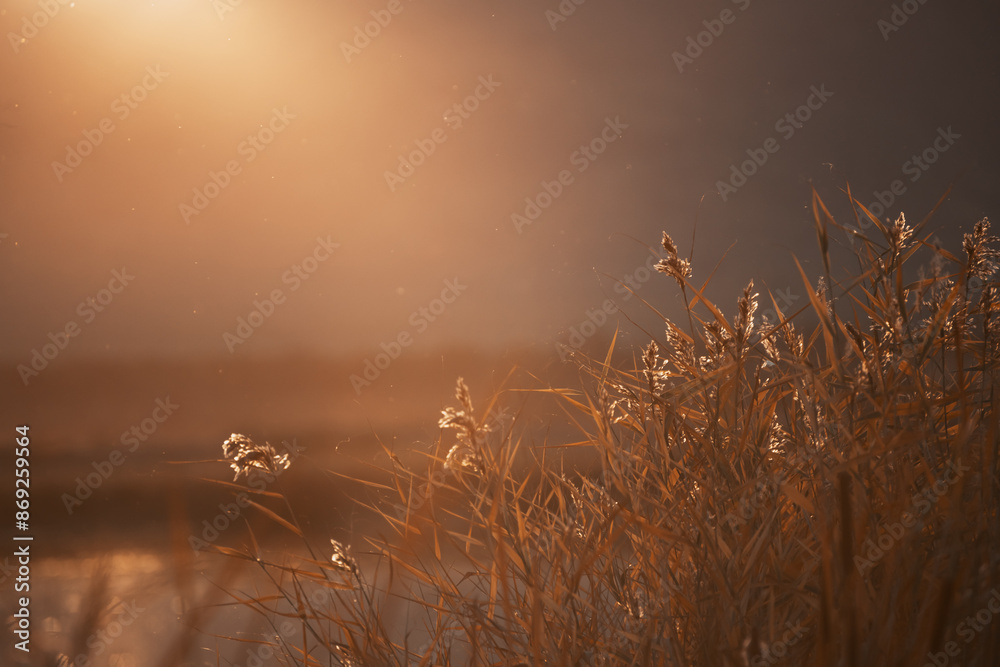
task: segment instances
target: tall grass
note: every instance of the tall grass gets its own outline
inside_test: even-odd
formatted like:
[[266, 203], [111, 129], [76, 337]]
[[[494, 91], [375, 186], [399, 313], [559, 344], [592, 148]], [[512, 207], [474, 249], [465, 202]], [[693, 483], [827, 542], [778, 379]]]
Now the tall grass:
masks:
[[[879, 238], [869, 238], [837, 222], [815, 192], [812, 206], [826, 275], [814, 283], [802, 272], [808, 305], [775, 321], [757, 317], [760, 297], [751, 282], [737, 299], [732, 319], [710, 300], [668, 234], [661, 241], [667, 257], [656, 268], [679, 286], [685, 313], [678, 324], [663, 316], [663, 332], [625, 363], [613, 362], [615, 342], [604, 358], [579, 357], [580, 387], [529, 387], [535, 395], [554, 399], [581, 433], [576, 442], [534, 444], [519, 417], [495, 418], [502, 394], [477, 407], [461, 378], [435, 449], [405, 463], [389, 450], [389, 466], [362, 480], [372, 492], [365, 504], [378, 521], [349, 548], [335, 541], [318, 555], [305, 536], [308, 555], [268, 554], [254, 541], [246, 550], [214, 549], [256, 563], [274, 589], [255, 596], [233, 594], [236, 604], [256, 610], [274, 627], [291, 620], [298, 630], [273, 642], [281, 665], [845, 665], [1000, 664], [1000, 589], [1000, 543], [997, 386], [1000, 333], [997, 242], [984, 219], [965, 238], [962, 257], [935, 246], [922, 225], [884, 224], [852, 198], [855, 210], [870, 221]], [[830, 232], [850, 233], [858, 268], [847, 281], [832, 274]], [[267, 514], [301, 537], [290, 505]], [[243, 454], [242, 464], [267, 468], [267, 453]]]

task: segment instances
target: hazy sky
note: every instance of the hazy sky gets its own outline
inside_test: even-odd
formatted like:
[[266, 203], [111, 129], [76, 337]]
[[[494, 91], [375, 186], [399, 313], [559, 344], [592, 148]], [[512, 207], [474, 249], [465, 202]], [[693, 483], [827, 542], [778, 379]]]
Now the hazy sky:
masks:
[[[59, 358], [373, 352], [402, 334], [424, 349], [443, 344], [555, 343], [610, 296], [635, 317], [642, 311], [598, 274], [642, 277], [648, 251], [629, 237], [654, 246], [665, 229], [687, 254], [696, 217], [695, 279], [704, 279], [732, 244], [711, 292], [731, 313], [738, 291], [750, 277], [786, 293], [804, 294], [790, 255], [818, 263], [808, 204], [811, 180], [840, 216], [848, 210], [840, 189], [848, 182], [866, 204], [900, 180], [886, 214], [918, 220], [953, 181], [957, 187], [933, 223], [951, 246], [981, 217], [999, 211], [997, 9], [983, 2], [618, 1], [404, 0], [361, 2], [190, 0], [152, 2], [11, 0], [0, 12], [0, 311], [0, 349], [7, 362], [23, 363], [54, 338], [66, 344]], [[676, 303], [673, 282], [655, 275], [639, 293], [671, 313]], [[243, 342], [237, 322], [256, 310], [259, 327]], [[732, 168], [757, 155], [750, 178], [731, 181]], [[535, 219], [526, 198], [546, 206]], [[927, 150], [934, 164], [912, 162]]]

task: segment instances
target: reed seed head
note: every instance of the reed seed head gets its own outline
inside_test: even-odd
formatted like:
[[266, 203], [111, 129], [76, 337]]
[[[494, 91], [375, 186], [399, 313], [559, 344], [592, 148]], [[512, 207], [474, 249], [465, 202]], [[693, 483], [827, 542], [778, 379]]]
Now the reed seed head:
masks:
[[654, 268], [659, 271], [675, 278], [680, 286], [683, 287], [685, 279], [691, 277], [692, 273], [690, 262], [679, 257], [676, 245], [668, 234], [664, 231], [661, 243], [668, 256], [658, 261]]
[[989, 234], [990, 223], [986, 217], [976, 223], [973, 233], [964, 235], [963, 246], [968, 258], [968, 264], [969, 276], [986, 280], [990, 278], [1000, 265], [1000, 250], [990, 246], [999, 242], [1000, 238]]
[[330, 539], [333, 550], [331, 557], [331, 562], [337, 570], [357, 575], [359, 570], [356, 560], [350, 554], [350, 546], [345, 546], [336, 540]]
[[255, 471], [274, 473], [286, 469], [290, 466], [290, 459], [287, 452], [278, 454], [272, 445], [266, 442], [262, 445], [255, 443], [250, 437], [240, 434], [234, 433], [222, 444], [224, 457], [231, 461], [230, 466], [235, 472], [234, 481], [238, 480], [241, 475], [248, 477]]

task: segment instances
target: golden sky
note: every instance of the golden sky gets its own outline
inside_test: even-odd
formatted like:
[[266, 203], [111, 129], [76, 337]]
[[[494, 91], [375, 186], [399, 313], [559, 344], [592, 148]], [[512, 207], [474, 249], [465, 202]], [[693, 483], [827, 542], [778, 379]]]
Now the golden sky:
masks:
[[[942, 231], [967, 229], [995, 203], [997, 130], [985, 102], [997, 95], [996, 48], [960, 3], [926, 5], [895, 30], [884, 29], [892, 8], [856, 3], [819, 7], [754, 2], [682, 3], [434, 2], [427, 0], [334, 3], [189, 0], [159, 2], [14, 0], [0, 10], [0, 269], [1, 349], [15, 363], [72, 328], [65, 356], [224, 356], [294, 352], [367, 353], [407, 332], [420, 347], [562, 342], [609, 299], [640, 321], [644, 310], [607, 276], [642, 278], [649, 251], [666, 229], [688, 253], [696, 217], [695, 276], [704, 279], [734, 242], [717, 282], [721, 303], [731, 305], [750, 276], [774, 289], [802, 291], [790, 257], [816, 260], [816, 246], [807, 209], [810, 179], [835, 203], [848, 179], [866, 202], [901, 178], [907, 191], [887, 208], [919, 218], [952, 180], [962, 179]], [[959, 136], [914, 183], [903, 165], [949, 127]], [[733, 167], [762, 152], [769, 138], [777, 148], [744, 184], [727, 193]], [[671, 281], [653, 275], [639, 293], [669, 311], [677, 293]], [[261, 324], [239, 345], [226, 340], [256, 310]], [[780, 120], [808, 106], [809, 119], [798, 124]]]

